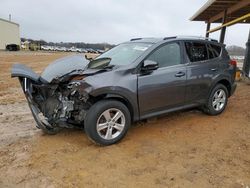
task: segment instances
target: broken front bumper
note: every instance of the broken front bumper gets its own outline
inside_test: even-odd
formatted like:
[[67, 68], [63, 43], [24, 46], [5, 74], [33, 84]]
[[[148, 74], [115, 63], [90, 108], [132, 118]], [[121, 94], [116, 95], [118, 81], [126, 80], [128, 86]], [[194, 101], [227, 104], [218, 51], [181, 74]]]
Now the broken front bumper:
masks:
[[42, 129], [47, 130], [53, 128], [49, 122], [48, 121], [48, 120], [39, 109], [36, 105], [36, 103], [34, 102], [32, 94], [31, 95], [32, 89], [32, 84], [30, 79], [26, 78], [19, 78], [20, 83], [26, 98], [31, 111], [34, 118], [37, 124], [36, 127]]

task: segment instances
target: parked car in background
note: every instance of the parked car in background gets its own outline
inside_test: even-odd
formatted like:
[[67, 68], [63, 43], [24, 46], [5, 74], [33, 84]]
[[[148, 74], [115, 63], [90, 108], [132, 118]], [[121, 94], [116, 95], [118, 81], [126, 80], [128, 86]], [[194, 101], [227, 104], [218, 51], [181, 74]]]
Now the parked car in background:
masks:
[[49, 51], [53, 51], [55, 49], [51, 46], [43, 45], [41, 46], [41, 50]]
[[6, 45], [6, 50], [11, 51], [19, 51], [20, 50], [20, 46], [16, 44], [10, 44]]
[[82, 48], [80, 49], [80, 53], [87, 53], [87, 50], [86, 50]]
[[105, 52], [104, 50], [97, 49], [97, 51], [96, 49], [97, 53], [101, 54]]
[[77, 48], [73, 46], [73, 47], [68, 48], [59, 46], [53, 46], [45, 45], [41, 45], [41, 50], [47, 51], [51, 51], [66, 52], [71, 52], [86, 53], [97, 53], [95, 54], [103, 53], [103, 50], [96, 50], [88, 48], [88, 49], [81, 48]]
[[189, 37], [168, 37], [164, 38], [139, 38], [120, 44], [89, 62], [81, 56], [72, 56], [57, 60], [46, 68], [42, 74], [38, 75], [26, 66], [18, 64], [12, 67], [12, 77], [19, 77], [20, 82], [35, 120], [38, 128], [49, 134], [54, 134], [64, 127], [70, 128], [75, 126], [84, 127], [87, 136], [97, 144], [108, 145], [118, 142], [125, 136], [132, 122], [141, 120], [179, 110], [198, 107], [210, 115], [217, 115], [223, 112], [227, 105], [228, 99], [234, 92], [236, 88], [235, 78], [236, 68], [236, 62], [231, 60], [224, 45], [214, 40]]

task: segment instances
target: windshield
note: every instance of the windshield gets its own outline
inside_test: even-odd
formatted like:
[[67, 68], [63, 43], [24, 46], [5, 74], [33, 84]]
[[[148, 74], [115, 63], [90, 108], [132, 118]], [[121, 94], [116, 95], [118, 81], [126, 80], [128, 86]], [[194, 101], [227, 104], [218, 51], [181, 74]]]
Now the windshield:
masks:
[[109, 58], [111, 59], [109, 64], [112, 65], [127, 65], [133, 62], [134, 61], [143, 54], [143, 52], [147, 50], [152, 44], [146, 43], [123, 43], [113, 48], [97, 57], [96, 60], [102, 58]]

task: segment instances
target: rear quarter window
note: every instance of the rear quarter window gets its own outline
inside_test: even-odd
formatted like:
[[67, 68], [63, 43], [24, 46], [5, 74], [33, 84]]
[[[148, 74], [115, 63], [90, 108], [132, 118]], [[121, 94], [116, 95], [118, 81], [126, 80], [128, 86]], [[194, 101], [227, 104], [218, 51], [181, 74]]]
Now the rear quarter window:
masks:
[[222, 48], [221, 47], [216, 45], [210, 44], [211, 48], [213, 51], [215, 57], [219, 57], [221, 53]]
[[209, 45], [211, 44], [207, 44], [208, 53], [209, 59], [213, 59], [216, 58], [216, 54], [215, 56], [213, 48]]

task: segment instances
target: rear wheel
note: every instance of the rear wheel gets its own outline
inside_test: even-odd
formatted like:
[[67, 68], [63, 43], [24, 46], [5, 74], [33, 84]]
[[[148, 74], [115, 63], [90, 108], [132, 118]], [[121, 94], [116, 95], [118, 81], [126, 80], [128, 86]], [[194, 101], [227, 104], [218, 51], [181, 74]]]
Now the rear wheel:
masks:
[[207, 103], [204, 108], [204, 112], [210, 115], [217, 115], [223, 112], [227, 104], [228, 98], [228, 92], [227, 88], [223, 85], [221, 84], [217, 84], [213, 89], [208, 99]]
[[89, 109], [84, 122], [84, 128], [87, 135], [91, 140], [98, 144], [103, 145], [110, 145], [115, 143], [121, 140], [126, 134], [131, 123], [131, 120], [130, 113], [127, 107], [122, 103], [118, 101], [112, 100], [103, 100], [96, 103]]

